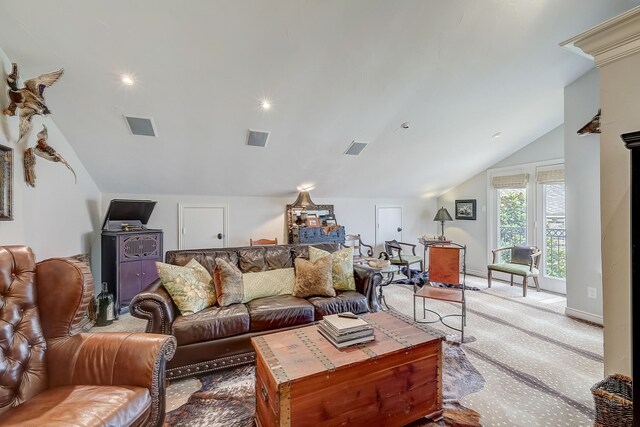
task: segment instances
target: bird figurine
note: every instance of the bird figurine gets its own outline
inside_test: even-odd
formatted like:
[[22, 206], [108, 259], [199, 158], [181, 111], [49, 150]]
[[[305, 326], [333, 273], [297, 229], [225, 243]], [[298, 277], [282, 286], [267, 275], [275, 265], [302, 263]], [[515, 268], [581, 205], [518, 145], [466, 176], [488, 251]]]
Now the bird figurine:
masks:
[[66, 160], [52, 147], [47, 143], [48, 133], [46, 126], [43, 125], [43, 130], [37, 134], [38, 139], [35, 147], [27, 149], [24, 154], [23, 164], [25, 173], [25, 180], [29, 186], [34, 187], [36, 178], [35, 171], [36, 155], [49, 161], [62, 163], [73, 173], [75, 182], [77, 183], [77, 177], [75, 172]]
[[36, 176], [35, 171], [35, 167], [36, 159], [33, 148], [29, 148], [25, 150], [23, 158], [23, 166], [26, 184], [30, 186], [35, 187]]
[[600, 122], [601, 110], [599, 109], [596, 115], [592, 118], [590, 122], [585, 125], [577, 131], [578, 135], [595, 134], [601, 134], [600, 127]]
[[44, 90], [55, 83], [62, 75], [65, 70], [62, 69], [44, 74], [24, 82], [25, 87], [21, 88], [18, 87], [18, 68], [16, 63], [12, 63], [12, 72], [8, 75], [6, 80], [9, 87], [8, 93], [10, 100], [10, 105], [2, 113], [8, 116], [14, 116], [19, 108], [19, 135], [18, 142], [31, 129], [31, 122], [34, 115], [49, 115], [51, 112], [45, 103], [44, 94]]

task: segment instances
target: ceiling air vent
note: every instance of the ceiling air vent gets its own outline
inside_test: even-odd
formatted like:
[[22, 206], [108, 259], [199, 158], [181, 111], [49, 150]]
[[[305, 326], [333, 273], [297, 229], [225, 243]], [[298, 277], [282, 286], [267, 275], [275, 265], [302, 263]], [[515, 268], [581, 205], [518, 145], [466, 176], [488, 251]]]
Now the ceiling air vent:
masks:
[[134, 135], [149, 136], [153, 137], [157, 136], [155, 125], [152, 119], [148, 118], [143, 118], [127, 116], [124, 116], [130, 131]]
[[267, 142], [270, 132], [268, 131], [261, 131], [257, 130], [249, 129], [248, 134], [247, 145], [251, 146], [264, 147], [266, 146]]
[[368, 143], [364, 143], [353, 141], [348, 148], [344, 154], [349, 155], [359, 155], [364, 148], [368, 145]]

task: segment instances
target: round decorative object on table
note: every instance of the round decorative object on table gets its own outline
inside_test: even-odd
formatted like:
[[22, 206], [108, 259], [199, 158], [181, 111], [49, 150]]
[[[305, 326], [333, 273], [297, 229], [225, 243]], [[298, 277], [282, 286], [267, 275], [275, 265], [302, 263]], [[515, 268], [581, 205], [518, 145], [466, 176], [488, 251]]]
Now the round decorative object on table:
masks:
[[368, 261], [368, 265], [373, 268], [379, 269], [383, 269], [389, 267], [391, 263], [390, 264], [390, 260], [386, 259], [371, 259], [369, 260]]

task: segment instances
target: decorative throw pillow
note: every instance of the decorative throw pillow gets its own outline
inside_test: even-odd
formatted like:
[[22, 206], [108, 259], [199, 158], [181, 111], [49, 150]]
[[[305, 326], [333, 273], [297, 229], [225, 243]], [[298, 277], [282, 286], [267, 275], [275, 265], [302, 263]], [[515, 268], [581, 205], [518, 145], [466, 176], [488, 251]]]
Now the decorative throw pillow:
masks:
[[292, 295], [298, 297], [304, 298], [314, 296], [322, 296], [335, 297], [336, 293], [332, 285], [332, 260], [330, 256], [325, 256], [313, 262], [302, 258], [295, 258], [295, 286]]
[[226, 306], [237, 303], [241, 303], [243, 298], [243, 275], [237, 266], [221, 258], [216, 258], [215, 262], [214, 277], [214, 281], [218, 302], [220, 306]]
[[205, 267], [193, 259], [184, 266], [180, 266], [158, 262], [156, 264], [159, 276], [165, 288], [182, 314], [186, 316], [200, 311], [215, 304], [216, 300], [216, 295], [211, 276]]
[[332, 262], [332, 269], [333, 287], [337, 290], [356, 290], [354, 275], [353, 262], [353, 248], [349, 247], [332, 253], [311, 246], [309, 249], [309, 260], [313, 262], [325, 256], [331, 256]]
[[282, 268], [280, 269], [271, 270], [260, 272], [249, 272], [243, 274], [243, 280], [244, 296], [242, 302], [245, 303], [258, 298], [282, 295], [292, 295], [295, 285], [295, 277], [294, 268]]

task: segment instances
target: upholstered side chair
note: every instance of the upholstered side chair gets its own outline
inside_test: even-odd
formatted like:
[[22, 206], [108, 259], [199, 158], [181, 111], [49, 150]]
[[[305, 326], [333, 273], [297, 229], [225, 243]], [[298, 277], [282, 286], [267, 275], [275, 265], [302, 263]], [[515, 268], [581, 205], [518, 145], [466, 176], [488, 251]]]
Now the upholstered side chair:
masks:
[[[510, 274], [510, 285], [513, 286], [514, 282], [514, 275], [522, 277], [523, 293], [523, 297], [527, 296], [528, 278], [532, 277], [537, 291], [539, 292], [540, 288], [538, 279], [539, 273], [539, 264], [541, 255], [541, 251], [535, 246], [510, 246], [496, 249], [492, 251], [492, 264], [487, 265], [488, 277], [488, 287], [491, 288], [492, 280], [492, 273], [495, 271]], [[502, 251], [510, 251], [510, 258], [509, 262], [498, 261], [498, 257]]]
[[[411, 280], [411, 270], [410, 265], [418, 263], [420, 266], [420, 272], [424, 272], [424, 264], [423, 257], [416, 255], [416, 246], [418, 245], [403, 242], [399, 242], [395, 240], [390, 241], [385, 241], [385, 250], [389, 257], [389, 259], [392, 265], [403, 266], [407, 266], [407, 278]], [[412, 250], [410, 254], [405, 251], [408, 249]]]
[[31, 249], [24, 246], [0, 246], [0, 384], [0, 425], [5, 426], [159, 426], [163, 424], [165, 408], [164, 369], [166, 361], [172, 358], [176, 347], [175, 337], [140, 333], [82, 333], [80, 325], [88, 304], [93, 296], [93, 280], [86, 264], [72, 259], [49, 259], [36, 264]]

